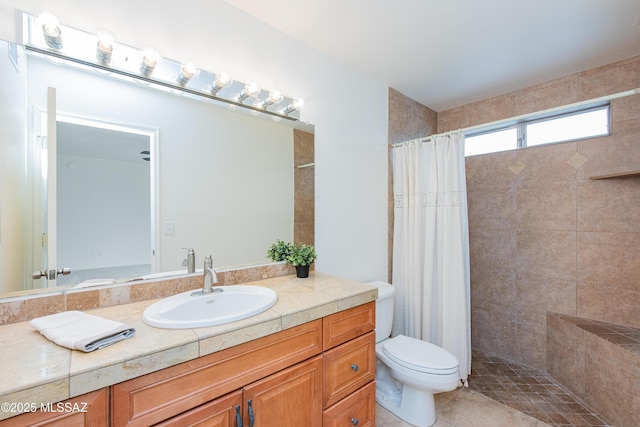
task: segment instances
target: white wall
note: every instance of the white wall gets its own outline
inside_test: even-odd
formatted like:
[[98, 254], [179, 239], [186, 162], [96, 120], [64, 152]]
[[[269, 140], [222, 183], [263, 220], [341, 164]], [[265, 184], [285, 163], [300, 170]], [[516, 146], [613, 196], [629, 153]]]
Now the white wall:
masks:
[[93, 157], [58, 154], [57, 181], [57, 231], [58, 235], [57, 242], [58, 267], [73, 266], [74, 270], [94, 269], [108, 267], [147, 264], [151, 264], [150, 243], [151, 239], [150, 172], [149, 164], [141, 159], [137, 162], [112, 160]]
[[27, 208], [27, 174], [25, 165], [26, 155], [26, 131], [19, 123], [24, 123], [26, 114], [26, 100], [24, 93], [26, 86], [26, 78], [23, 67], [18, 73], [10, 61], [7, 49], [0, 49], [0, 121], [0, 289], [4, 291], [20, 290], [22, 289], [27, 266], [25, 256], [27, 244], [24, 239], [27, 217], [25, 213]]
[[317, 270], [360, 280], [385, 279], [387, 273], [387, 86], [336, 62], [220, 0], [202, 0], [181, 4], [168, 3], [165, 8], [155, 1], [78, 2], [73, 0], [0, 0], [0, 38], [16, 39], [15, 8], [36, 14], [44, 10], [55, 13], [62, 22], [88, 31], [108, 27], [122, 42], [139, 47], [154, 45], [166, 56], [178, 60], [193, 60], [202, 68], [212, 71], [224, 70], [240, 81], [255, 81], [262, 87], [279, 89], [288, 96], [304, 98], [306, 103], [301, 118], [316, 125], [315, 145], [316, 155], [316, 245], [319, 255], [316, 265]]

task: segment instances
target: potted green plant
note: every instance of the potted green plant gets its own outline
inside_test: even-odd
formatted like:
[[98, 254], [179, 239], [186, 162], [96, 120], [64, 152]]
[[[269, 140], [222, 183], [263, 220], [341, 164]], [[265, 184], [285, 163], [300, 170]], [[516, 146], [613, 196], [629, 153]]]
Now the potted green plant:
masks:
[[313, 245], [303, 244], [292, 245], [289, 255], [287, 257], [287, 262], [296, 267], [297, 277], [302, 278], [308, 277], [310, 265], [314, 262], [317, 257], [317, 254]]
[[288, 256], [291, 252], [293, 245], [290, 243], [285, 242], [278, 239], [267, 251], [267, 256], [276, 262], [281, 261], [287, 261]]

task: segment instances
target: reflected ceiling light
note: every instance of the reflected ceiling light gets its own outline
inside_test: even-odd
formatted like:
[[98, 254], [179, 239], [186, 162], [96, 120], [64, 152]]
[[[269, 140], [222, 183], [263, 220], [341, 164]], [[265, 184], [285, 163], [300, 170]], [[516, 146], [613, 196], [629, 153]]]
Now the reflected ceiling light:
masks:
[[144, 76], [149, 77], [153, 72], [155, 68], [161, 57], [158, 51], [154, 48], [148, 47], [143, 51], [143, 55], [142, 60], [139, 67], [140, 71]]
[[176, 79], [177, 83], [184, 87], [187, 84], [189, 80], [197, 75], [199, 71], [194, 64], [190, 62], [186, 62], [181, 65], [181, 69]]
[[48, 47], [57, 50], [59, 50], [63, 48], [61, 32], [62, 33], [58, 19], [54, 15], [45, 12], [39, 15], [36, 21], [38, 25], [42, 28], [44, 38], [46, 43]]
[[297, 99], [299, 100], [295, 100], [290, 104], [285, 107], [280, 108], [278, 111], [279, 114], [282, 114], [287, 115], [296, 110], [298, 110], [303, 106], [304, 102], [302, 99]]
[[265, 109], [270, 106], [279, 104], [284, 98], [280, 91], [276, 90], [272, 90], [274, 91], [270, 91], [268, 97], [264, 99], [258, 99], [253, 105], [258, 108]]
[[255, 83], [247, 83], [242, 91], [232, 96], [232, 100], [236, 102], [242, 103], [246, 98], [258, 96], [261, 90]]
[[222, 88], [227, 88], [233, 84], [233, 80], [225, 73], [217, 73], [215, 77], [214, 81], [211, 85], [207, 86], [206, 91], [215, 96]]
[[110, 33], [102, 32], [97, 34], [96, 51], [96, 58], [99, 63], [103, 65], [108, 65], [111, 63], [114, 47], [114, 38]]

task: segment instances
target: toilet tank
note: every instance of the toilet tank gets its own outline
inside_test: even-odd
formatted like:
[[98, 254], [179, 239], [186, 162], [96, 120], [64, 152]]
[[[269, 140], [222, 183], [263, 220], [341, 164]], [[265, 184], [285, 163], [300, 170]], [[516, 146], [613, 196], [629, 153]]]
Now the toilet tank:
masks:
[[367, 283], [369, 285], [378, 287], [378, 298], [376, 301], [376, 343], [377, 343], [391, 336], [394, 313], [394, 300], [395, 288], [391, 285], [389, 283], [376, 281]]

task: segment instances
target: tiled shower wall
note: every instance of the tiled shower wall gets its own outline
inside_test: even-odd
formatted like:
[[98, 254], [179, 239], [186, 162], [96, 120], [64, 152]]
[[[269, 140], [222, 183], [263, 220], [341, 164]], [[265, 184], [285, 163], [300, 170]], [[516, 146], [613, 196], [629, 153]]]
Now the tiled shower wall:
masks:
[[[540, 369], [546, 369], [546, 313], [550, 311], [640, 328], [640, 176], [595, 180], [588, 179], [593, 176], [640, 169], [640, 94], [611, 101], [612, 127], [611, 136], [470, 157], [466, 159], [468, 192], [471, 269], [472, 345], [476, 349]], [[438, 133], [530, 113], [640, 87], [640, 56], [629, 59], [486, 100], [438, 113]]]
[[294, 243], [314, 244], [314, 209], [315, 204], [314, 189], [314, 134], [295, 129], [293, 130], [294, 150], [294, 167], [296, 168], [294, 172]]

